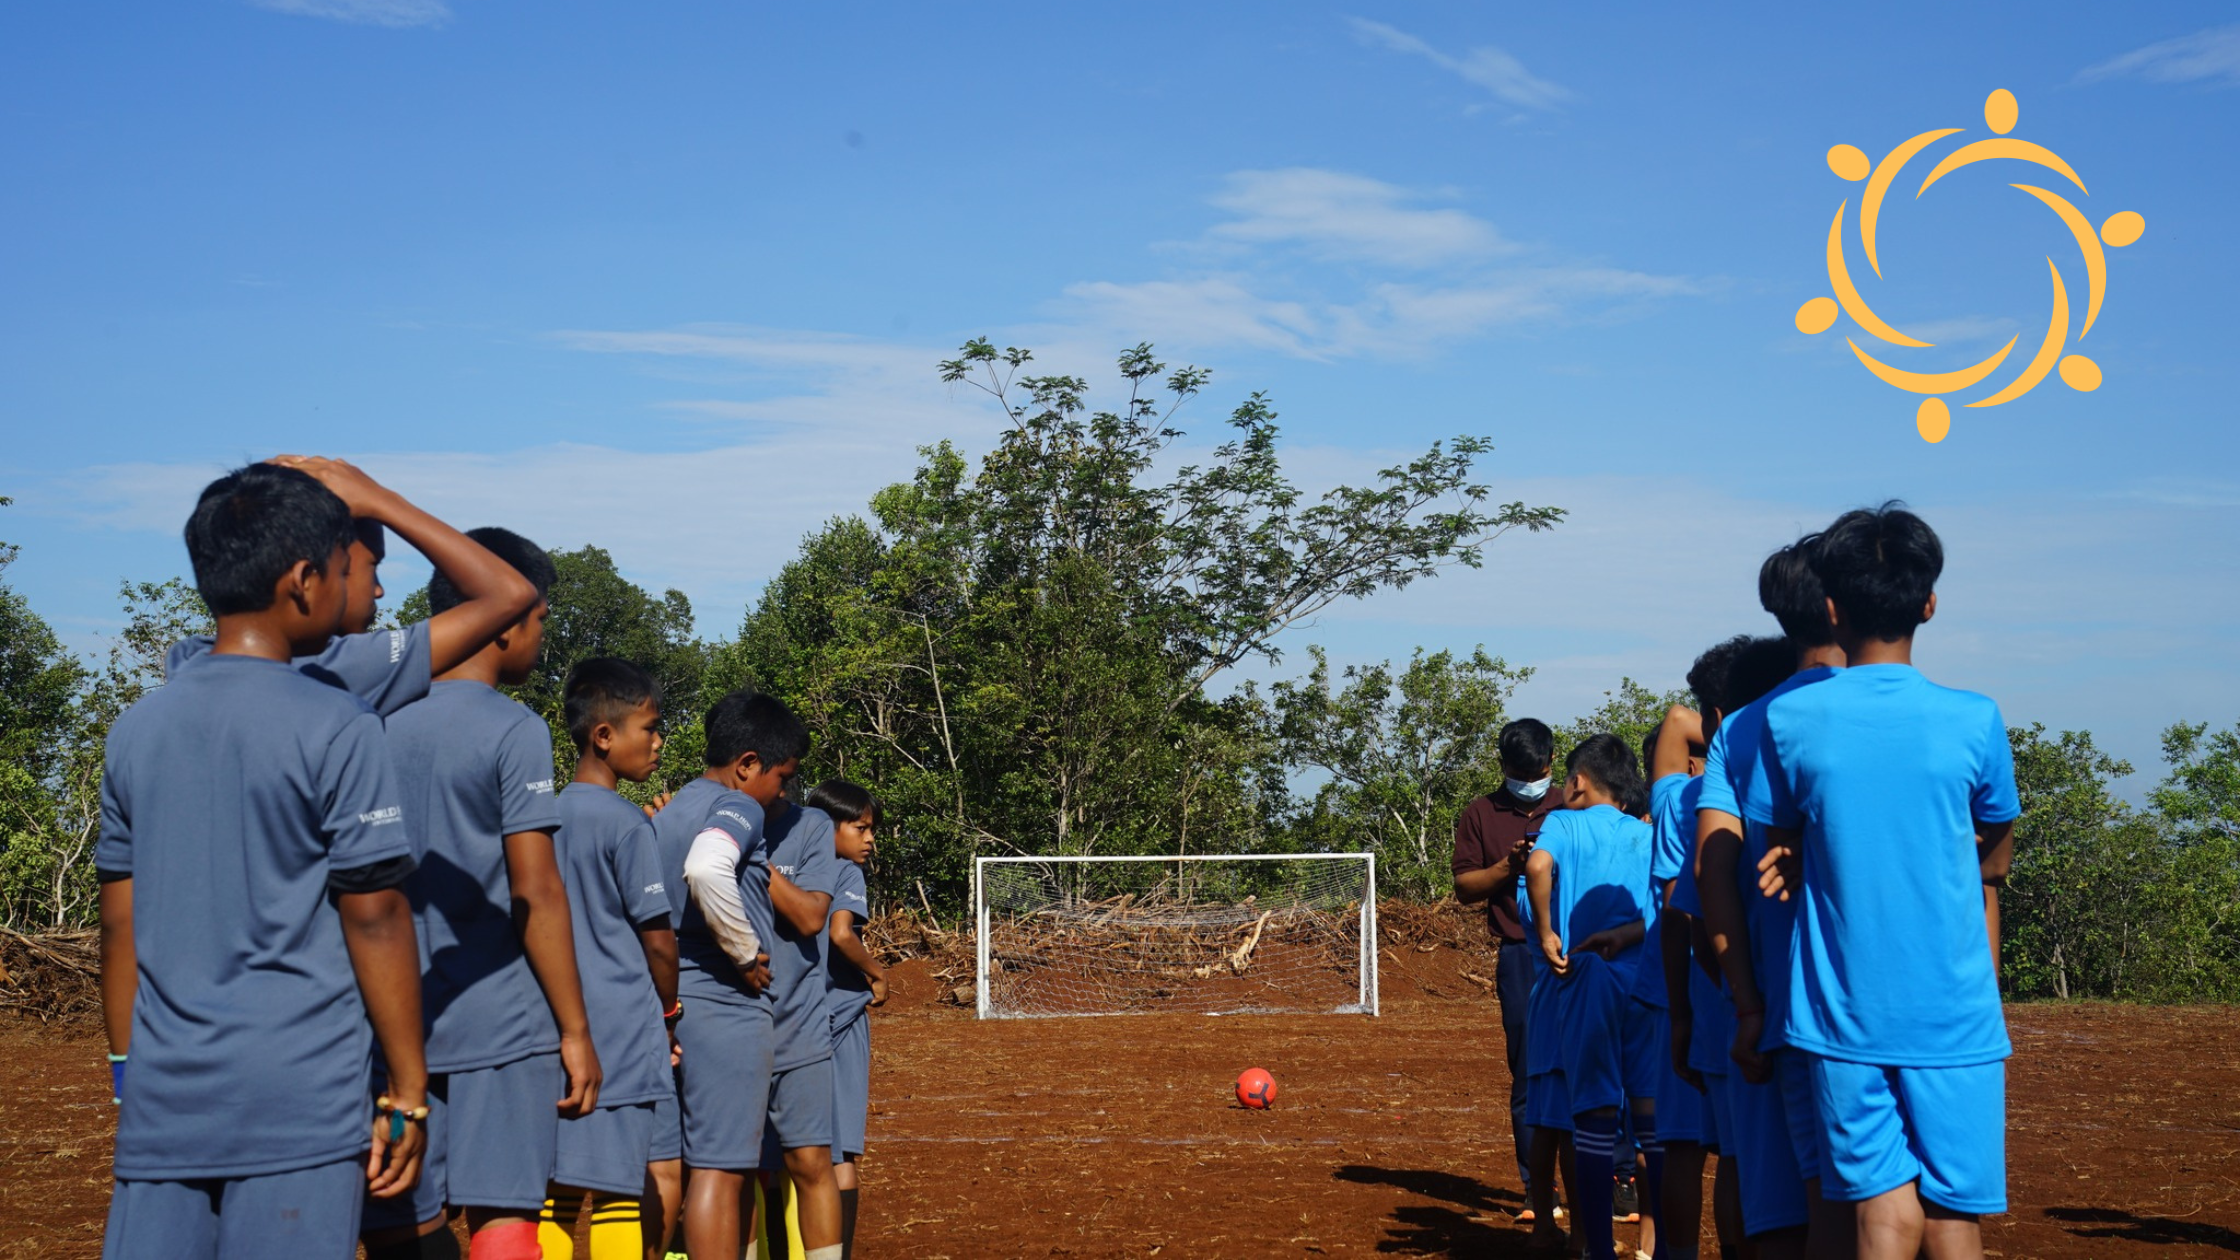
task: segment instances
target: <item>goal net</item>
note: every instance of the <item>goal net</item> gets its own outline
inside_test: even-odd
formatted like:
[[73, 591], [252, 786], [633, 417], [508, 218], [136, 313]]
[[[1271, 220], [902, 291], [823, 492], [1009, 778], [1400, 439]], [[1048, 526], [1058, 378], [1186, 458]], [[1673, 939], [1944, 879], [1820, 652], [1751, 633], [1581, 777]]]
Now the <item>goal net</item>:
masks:
[[1151, 1013], [1377, 1013], [1374, 856], [1367, 854], [1306, 855], [1109, 858], [979, 858], [974, 869], [977, 1010], [981, 1018]]

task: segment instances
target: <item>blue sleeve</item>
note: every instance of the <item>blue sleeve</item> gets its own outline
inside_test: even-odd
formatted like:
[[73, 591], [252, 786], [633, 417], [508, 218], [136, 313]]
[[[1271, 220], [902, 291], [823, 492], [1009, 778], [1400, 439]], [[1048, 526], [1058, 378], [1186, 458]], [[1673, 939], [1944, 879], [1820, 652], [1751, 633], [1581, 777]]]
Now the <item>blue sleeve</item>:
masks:
[[1799, 830], [1806, 822], [1798, 802], [1798, 791], [1793, 779], [1794, 767], [1781, 753], [1782, 735], [1776, 720], [1778, 710], [1769, 710], [1757, 752], [1763, 773], [1764, 799], [1762, 810], [1753, 811], [1749, 819], [1764, 825]]
[[1693, 813], [1682, 808], [1682, 802], [1690, 776], [1683, 774], [1670, 774], [1659, 779], [1651, 786], [1651, 811], [1653, 831], [1651, 879], [1657, 886], [1677, 876], [1679, 868], [1692, 853], [1695, 821]]
[[839, 860], [834, 845], [834, 827], [820, 810], [806, 810], [807, 815], [798, 829], [803, 850], [792, 882], [805, 891], [833, 895], [838, 891], [841, 867], [853, 865]]
[[122, 781], [116, 754], [118, 745], [117, 732], [113, 726], [109, 744], [105, 751], [105, 766], [99, 794], [100, 829], [93, 860], [97, 871], [128, 875], [133, 871], [132, 839], [129, 812], [124, 803]]
[[554, 789], [555, 770], [549, 729], [539, 717], [523, 708], [520, 718], [507, 728], [499, 742], [496, 759], [501, 799], [500, 834], [556, 830], [560, 824]]
[[1668, 908], [1693, 917], [1702, 918], [1702, 910], [1693, 862], [1683, 863], [1679, 874], [1674, 877], [1674, 889], [1666, 904]]
[[768, 866], [768, 856], [763, 843], [765, 814], [758, 804], [742, 793], [729, 793], [721, 797], [700, 830], [714, 828], [725, 832], [740, 849], [740, 866], [742, 870], [749, 865]]
[[610, 866], [626, 915], [634, 926], [644, 927], [656, 920], [669, 921], [672, 910], [662, 871], [657, 842], [651, 823], [647, 821], [634, 826], [619, 837], [610, 855]]
[[861, 868], [852, 862], [839, 861], [831, 912], [846, 911], [851, 913], [859, 924], [869, 919], [866, 882]]
[[1714, 734], [1707, 749], [1703, 784], [1697, 810], [1717, 810], [1740, 817], [1741, 810], [1730, 779], [1728, 764], [1728, 724], [1723, 724]]
[[424, 621], [405, 628], [336, 637], [320, 654], [294, 662], [306, 673], [358, 696], [385, 718], [428, 694], [431, 680], [429, 625]]
[[1984, 823], [2004, 823], [2018, 819], [2020, 811], [2010, 739], [2000, 710], [1993, 702], [1985, 731], [1982, 762], [1971, 796], [1973, 818]]
[[353, 717], [341, 728], [322, 760], [320, 775], [325, 830], [329, 838], [329, 866], [334, 871], [350, 870], [413, 853], [379, 718], [368, 709]]

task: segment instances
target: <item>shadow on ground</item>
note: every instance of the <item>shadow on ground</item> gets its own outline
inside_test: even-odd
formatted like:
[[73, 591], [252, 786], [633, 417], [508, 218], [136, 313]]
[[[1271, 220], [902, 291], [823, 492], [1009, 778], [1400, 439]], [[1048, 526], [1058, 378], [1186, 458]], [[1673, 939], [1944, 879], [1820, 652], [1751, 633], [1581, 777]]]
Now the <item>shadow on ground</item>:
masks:
[[2046, 1208], [2044, 1215], [2053, 1220], [2068, 1223], [2067, 1233], [2080, 1238], [2115, 1238], [2158, 1246], [2199, 1245], [2240, 1253], [2240, 1232], [2214, 1224], [2161, 1217], [2143, 1217], [2116, 1209], [2073, 1207]]
[[1514, 1191], [1494, 1188], [1477, 1179], [1439, 1171], [1348, 1165], [1336, 1169], [1334, 1179], [1365, 1185], [1389, 1186], [1454, 1206], [1404, 1204], [1396, 1209], [1378, 1252], [1423, 1255], [1465, 1255], [1475, 1257], [1520, 1257], [1528, 1255], [1525, 1232], [1513, 1226], [1507, 1209], [1521, 1206], [1521, 1196]]

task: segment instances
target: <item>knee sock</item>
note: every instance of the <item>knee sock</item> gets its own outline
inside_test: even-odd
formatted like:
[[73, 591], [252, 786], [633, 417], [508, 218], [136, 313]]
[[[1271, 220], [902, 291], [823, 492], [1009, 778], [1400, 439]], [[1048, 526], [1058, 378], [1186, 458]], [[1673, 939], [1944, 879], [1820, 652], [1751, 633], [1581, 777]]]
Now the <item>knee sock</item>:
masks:
[[[645, 1248], [642, 1230], [642, 1209], [639, 1199], [616, 1196], [600, 1196], [594, 1200], [589, 1235], [589, 1260], [643, 1260]], [[552, 1253], [548, 1251], [545, 1260], [553, 1260]]]
[[540, 1260], [539, 1223], [535, 1221], [519, 1221], [485, 1228], [472, 1235], [469, 1248], [469, 1260]]
[[843, 1250], [841, 1245], [835, 1244], [830, 1246], [813, 1249], [806, 1252], [803, 1260], [842, 1260]]
[[[1635, 1112], [1632, 1117], [1636, 1141], [1641, 1155], [1641, 1170], [1637, 1185], [1637, 1197], [1645, 1220], [1655, 1220], [1660, 1213], [1663, 1175], [1663, 1148], [1657, 1136], [1654, 1116]], [[1656, 1255], [1661, 1258], [1667, 1255], [1666, 1241], [1661, 1226], [1656, 1232]]]
[[1573, 1216], [1574, 1228], [1585, 1231], [1585, 1260], [1616, 1260], [1612, 1218], [1615, 1170], [1614, 1152], [1617, 1129], [1617, 1117], [1582, 1113], [1575, 1117], [1574, 1138], [1577, 1184]]
[[581, 1203], [579, 1196], [562, 1192], [546, 1199], [539, 1214], [537, 1234], [543, 1260], [573, 1260], [573, 1244], [572, 1223]]
[[461, 1260], [457, 1240], [447, 1226], [404, 1242], [366, 1248], [368, 1260]]
[[851, 1188], [839, 1191], [842, 1213], [842, 1260], [852, 1260], [852, 1249], [858, 1210], [858, 1189]]

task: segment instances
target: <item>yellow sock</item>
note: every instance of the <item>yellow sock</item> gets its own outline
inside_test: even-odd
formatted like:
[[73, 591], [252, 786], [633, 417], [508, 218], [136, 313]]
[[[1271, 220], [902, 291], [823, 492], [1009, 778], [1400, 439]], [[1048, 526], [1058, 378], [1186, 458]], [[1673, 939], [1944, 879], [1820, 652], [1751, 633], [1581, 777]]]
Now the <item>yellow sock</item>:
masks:
[[[573, 1246], [572, 1231], [560, 1223], [554, 1199], [547, 1197], [539, 1215], [537, 1234], [543, 1260], [573, 1260]], [[570, 1202], [567, 1213], [572, 1218], [577, 1202]]]
[[594, 1202], [589, 1233], [589, 1260], [643, 1260], [644, 1249], [640, 1200], [633, 1198], [599, 1196]]

